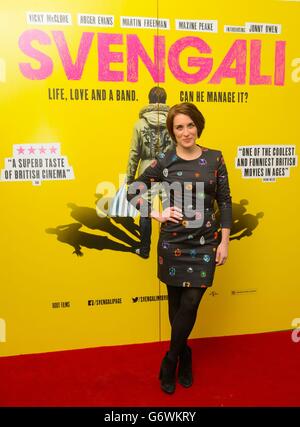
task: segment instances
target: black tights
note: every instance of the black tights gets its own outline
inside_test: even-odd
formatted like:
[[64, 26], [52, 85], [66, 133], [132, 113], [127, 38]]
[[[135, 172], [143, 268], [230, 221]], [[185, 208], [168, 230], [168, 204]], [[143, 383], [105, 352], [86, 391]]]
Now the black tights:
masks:
[[196, 321], [198, 307], [206, 288], [183, 288], [168, 286], [167, 285], [168, 295], [169, 320], [171, 325], [171, 336], [170, 349], [168, 355], [169, 358], [175, 361], [181, 351], [184, 347]]

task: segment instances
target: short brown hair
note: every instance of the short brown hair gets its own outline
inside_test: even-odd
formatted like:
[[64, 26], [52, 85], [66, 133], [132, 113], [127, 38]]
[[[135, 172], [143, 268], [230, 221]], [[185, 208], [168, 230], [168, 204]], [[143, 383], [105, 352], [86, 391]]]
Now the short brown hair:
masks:
[[205, 126], [205, 118], [195, 105], [191, 103], [181, 103], [175, 105], [171, 107], [168, 113], [167, 120], [166, 122], [168, 131], [173, 140], [176, 141], [173, 129], [173, 124], [175, 116], [179, 114], [183, 114], [188, 116], [192, 119], [195, 124], [197, 128], [197, 134], [198, 138], [199, 138]]
[[167, 95], [165, 89], [162, 88], [158, 86], [154, 87], [150, 90], [148, 95], [149, 103], [161, 103], [165, 104], [166, 102]]

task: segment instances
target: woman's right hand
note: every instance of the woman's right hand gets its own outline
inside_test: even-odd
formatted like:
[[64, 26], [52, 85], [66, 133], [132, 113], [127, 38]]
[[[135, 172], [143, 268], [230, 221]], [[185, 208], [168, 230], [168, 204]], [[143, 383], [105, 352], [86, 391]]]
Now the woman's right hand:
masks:
[[162, 223], [169, 221], [176, 223], [179, 223], [182, 219], [183, 218], [182, 211], [181, 209], [175, 206], [173, 207], [169, 207], [162, 211], [161, 213], [157, 211], [152, 211], [151, 213], [151, 217]]

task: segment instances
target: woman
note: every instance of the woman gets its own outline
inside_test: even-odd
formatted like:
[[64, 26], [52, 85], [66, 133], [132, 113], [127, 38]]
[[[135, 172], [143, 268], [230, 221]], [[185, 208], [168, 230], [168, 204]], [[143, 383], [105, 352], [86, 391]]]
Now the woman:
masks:
[[[208, 287], [212, 286], [216, 265], [223, 265], [227, 259], [232, 213], [231, 198], [226, 167], [221, 151], [206, 148], [196, 144], [196, 140], [200, 137], [205, 125], [205, 118], [193, 103], [183, 103], [172, 106], [167, 117], [167, 127], [171, 136], [176, 142], [176, 148], [158, 157], [128, 188], [128, 199], [141, 211], [141, 215], [149, 215], [161, 223], [160, 237], [158, 244], [158, 278], [167, 285], [169, 316], [171, 327], [171, 337], [169, 350], [163, 359], [160, 370], [160, 382], [162, 390], [167, 393], [175, 392], [177, 364], [178, 366], [178, 382], [185, 387], [190, 387], [193, 381], [191, 348], [186, 343], [195, 323], [198, 307], [203, 295]], [[161, 182], [167, 196], [164, 208], [161, 213], [152, 209], [139, 195], [144, 192], [155, 182]], [[215, 199], [220, 212], [221, 234], [219, 237], [214, 208]]]

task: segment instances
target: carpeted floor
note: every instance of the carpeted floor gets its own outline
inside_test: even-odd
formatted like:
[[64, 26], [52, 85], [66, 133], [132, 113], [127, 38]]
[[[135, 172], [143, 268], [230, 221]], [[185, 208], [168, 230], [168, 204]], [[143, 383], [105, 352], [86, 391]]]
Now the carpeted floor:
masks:
[[163, 393], [159, 386], [158, 373], [161, 360], [167, 348], [167, 342], [136, 345], [96, 348], [0, 358], [0, 407], [14, 406], [35, 407], [39, 406], [56, 407], [66, 406], [135, 407], [197, 407], [282, 406], [286, 407], [300, 406], [299, 386], [300, 382], [300, 343], [292, 342], [291, 331], [225, 337], [196, 339], [189, 341], [193, 351], [194, 385], [186, 390], [178, 384], [175, 393], [171, 396]]

